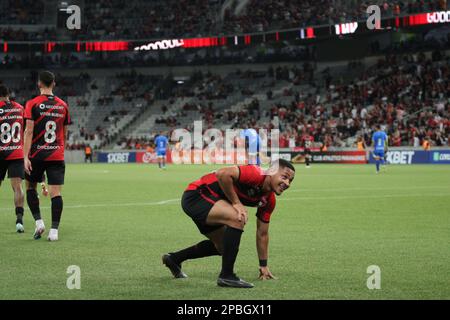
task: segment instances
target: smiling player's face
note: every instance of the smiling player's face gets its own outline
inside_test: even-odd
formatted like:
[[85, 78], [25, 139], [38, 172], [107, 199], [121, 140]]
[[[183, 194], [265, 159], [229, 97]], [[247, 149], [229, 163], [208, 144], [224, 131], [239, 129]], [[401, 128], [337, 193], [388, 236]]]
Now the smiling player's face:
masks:
[[277, 172], [277, 173], [272, 176], [271, 177], [271, 185], [272, 191], [274, 191], [277, 195], [281, 195], [283, 192], [289, 188], [295, 176], [295, 171], [287, 167], [280, 167]]

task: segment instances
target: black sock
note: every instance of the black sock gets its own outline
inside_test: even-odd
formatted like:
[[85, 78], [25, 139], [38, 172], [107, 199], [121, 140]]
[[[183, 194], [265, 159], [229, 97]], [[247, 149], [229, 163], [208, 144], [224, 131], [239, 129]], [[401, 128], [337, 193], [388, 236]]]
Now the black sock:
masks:
[[15, 208], [16, 218], [16, 224], [18, 223], [23, 224], [23, 220], [24, 208], [22, 207], [17, 207]]
[[194, 259], [211, 256], [216, 255], [220, 255], [216, 248], [214, 244], [211, 240], [204, 240], [195, 245], [179, 251], [174, 253], [169, 253], [177, 264], [181, 264], [184, 261], [190, 259]]
[[306, 165], [309, 166], [310, 164], [310, 160], [308, 156], [305, 158]]
[[31, 212], [35, 220], [37, 220], [41, 219], [41, 216], [39, 204], [39, 199], [37, 191], [33, 189], [29, 190], [27, 190], [27, 202]]
[[220, 276], [225, 277], [229, 276], [233, 274], [234, 265], [239, 249], [240, 242], [243, 230], [238, 229], [228, 226], [227, 226], [224, 233], [223, 242], [222, 270]]
[[63, 201], [61, 196], [57, 196], [51, 199], [52, 223], [52, 229], [58, 229], [61, 218], [63, 207]]

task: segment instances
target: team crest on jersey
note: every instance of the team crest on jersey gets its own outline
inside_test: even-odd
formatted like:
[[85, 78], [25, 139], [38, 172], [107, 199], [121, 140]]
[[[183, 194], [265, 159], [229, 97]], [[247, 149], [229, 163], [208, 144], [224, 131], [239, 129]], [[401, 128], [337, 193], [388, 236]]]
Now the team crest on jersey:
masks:
[[267, 205], [267, 199], [266, 197], [262, 197], [260, 202], [258, 203], [258, 207], [263, 207]]
[[261, 188], [259, 187], [255, 188], [251, 188], [247, 189], [247, 195], [250, 197], [255, 197], [259, 194], [261, 193]]

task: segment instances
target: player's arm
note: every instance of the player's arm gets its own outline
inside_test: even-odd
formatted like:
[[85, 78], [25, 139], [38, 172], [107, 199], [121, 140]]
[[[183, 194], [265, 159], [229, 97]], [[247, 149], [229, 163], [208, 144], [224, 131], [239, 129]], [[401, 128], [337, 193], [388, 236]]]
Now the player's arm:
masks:
[[268, 256], [269, 236], [269, 223], [262, 222], [259, 218], [257, 220], [256, 243], [259, 261], [259, 268], [260, 274], [259, 278], [262, 280], [271, 279], [276, 279], [272, 274], [269, 269], [267, 265]]
[[231, 203], [234, 208], [237, 212], [239, 216], [239, 221], [244, 221], [245, 224], [248, 219], [248, 214], [246, 209], [241, 202], [237, 194], [234, 189], [234, 183], [239, 180], [240, 171], [238, 167], [234, 166], [232, 167], [228, 167], [222, 168], [216, 171], [216, 176], [218, 180], [219, 185], [227, 198]]
[[31, 161], [29, 159], [29, 155], [31, 147], [33, 135], [34, 127], [34, 121], [32, 120], [27, 119], [26, 122], [26, 127], [24, 131], [24, 166], [25, 170], [29, 175], [32, 169], [31, 165]]
[[64, 149], [66, 149], [66, 146], [68, 138], [68, 126], [66, 125], [63, 130], [64, 130]]
[[67, 104], [65, 107], [66, 113], [64, 121], [63, 133], [64, 135], [64, 149], [66, 149], [66, 146], [68, 138], [68, 126], [72, 124], [71, 118]]

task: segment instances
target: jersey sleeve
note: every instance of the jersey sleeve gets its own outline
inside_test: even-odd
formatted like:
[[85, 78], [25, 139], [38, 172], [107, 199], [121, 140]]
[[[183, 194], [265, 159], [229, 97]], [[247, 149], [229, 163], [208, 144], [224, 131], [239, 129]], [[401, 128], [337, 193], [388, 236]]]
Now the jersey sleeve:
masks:
[[33, 110], [34, 104], [33, 100], [29, 100], [31, 101], [27, 101], [25, 108], [24, 117], [25, 120], [36, 120], [33, 117]]
[[247, 185], [257, 185], [261, 183], [261, 182], [264, 178], [262, 170], [258, 167], [253, 165], [247, 165], [243, 166], [238, 166], [239, 171], [239, 175], [238, 182], [239, 183]]
[[68, 105], [65, 105], [66, 113], [64, 121], [64, 126], [66, 126], [72, 124], [72, 123], [69, 110]]
[[276, 202], [275, 194], [271, 193], [267, 200], [266, 204], [261, 207], [258, 208], [256, 215], [259, 220], [265, 223], [269, 223], [270, 221], [271, 216], [274, 210]]

